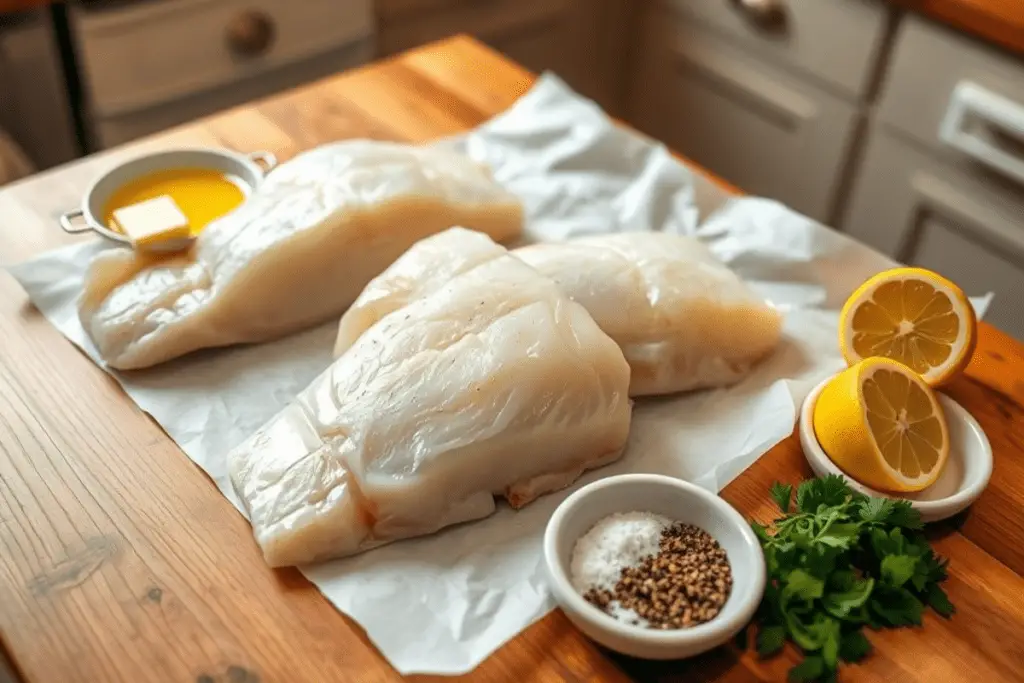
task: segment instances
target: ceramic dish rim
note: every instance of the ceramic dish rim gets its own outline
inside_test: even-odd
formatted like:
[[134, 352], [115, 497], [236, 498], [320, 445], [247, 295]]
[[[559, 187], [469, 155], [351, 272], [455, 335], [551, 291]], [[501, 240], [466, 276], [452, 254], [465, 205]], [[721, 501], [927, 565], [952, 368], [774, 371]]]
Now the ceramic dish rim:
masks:
[[[761, 545], [749, 523], [738, 510], [720, 497], [699, 486], [678, 478], [660, 474], [621, 474], [600, 479], [585, 486], [574, 492], [559, 505], [549, 519], [543, 538], [543, 553], [549, 581], [556, 601], [569, 607], [576, 616], [605, 631], [609, 631], [621, 638], [644, 641], [657, 646], [699, 645], [704, 643], [723, 642], [749, 622], [760, 603], [767, 580], [767, 572]], [[623, 622], [605, 613], [584, 599], [573, 586], [559, 559], [558, 546], [563, 519], [588, 496], [602, 490], [626, 483], [645, 483], [675, 487], [681, 496], [702, 498], [724, 517], [726, 522], [743, 541], [743, 545], [754, 550], [751, 554], [757, 560], [744, 570], [750, 571], [752, 591], [730, 618], [715, 618], [707, 622], [683, 629], [655, 630]]]
[[[109, 240], [126, 245], [131, 243], [125, 236], [106, 227], [97, 217], [97, 203], [100, 199], [97, 190], [113, 176], [120, 174], [125, 175], [122, 184], [144, 173], [135, 171], [136, 167], [154, 165], [143, 172], [148, 173], [175, 167], [175, 158], [187, 156], [200, 160], [204, 158], [211, 160], [206, 166], [200, 162], [199, 166], [224, 171], [224, 162], [233, 167], [247, 187], [246, 195], [256, 189], [266, 176], [276, 165], [276, 157], [270, 152], [241, 153], [230, 149], [207, 146], [184, 146], [137, 155], [114, 165], [103, 172], [91, 182], [83, 195], [78, 210], [65, 213], [61, 218], [62, 225], [77, 213], [85, 223], [88, 229], [75, 231], [64, 229], [69, 232], [94, 232]], [[217, 159], [222, 162], [218, 164], [213, 159]]]
[[[855, 482], [871, 495], [900, 500], [908, 500], [914, 508], [936, 520], [957, 514], [945, 512], [951, 509], [958, 511], [970, 505], [987, 487], [992, 474], [994, 459], [990, 441], [978, 422], [966, 409], [953, 399], [940, 391], [935, 391], [936, 395], [946, 414], [947, 421], [953, 419], [960, 420], [971, 433], [977, 447], [969, 449], [963, 455], [964, 459], [970, 458], [981, 466], [980, 476], [964, 484], [952, 495], [932, 500], [916, 500], [876, 490], [859, 482]], [[810, 466], [812, 458], [829, 472], [837, 474], [850, 481], [857, 481], [844, 472], [825, 454], [813, 430], [813, 409], [820, 394], [827, 383], [837, 375], [833, 374], [819, 382], [806, 396], [801, 407], [799, 428], [802, 450]]]

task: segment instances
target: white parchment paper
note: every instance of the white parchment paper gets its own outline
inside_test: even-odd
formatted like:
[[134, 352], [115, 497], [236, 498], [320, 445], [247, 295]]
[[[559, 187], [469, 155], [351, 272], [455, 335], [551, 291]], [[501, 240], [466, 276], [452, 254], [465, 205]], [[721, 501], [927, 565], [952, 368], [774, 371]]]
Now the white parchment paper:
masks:
[[[730, 200], [705, 219], [698, 208], [699, 181], [664, 148], [614, 125], [594, 104], [578, 96], [556, 77], [547, 75], [511, 109], [466, 136], [440, 143], [459, 147], [494, 167], [497, 179], [520, 196], [528, 209], [530, 240], [558, 239], [579, 234], [634, 230], [663, 230], [696, 235], [786, 313], [783, 344], [772, 357], [735, 388], [637, 402], [629, 446], [621, 462], [585, 476], [576, 486], [617, 472], [653, 472], [679, 476], [716, 492], [792, 431], [801, 399], [817, 381], [843, 366], [835, 340], [839, 305], [864, 278], [894, 264], [877, 253], [774, 202], [761, 199]], [[352, 558], [305, 569], [305, 573], [340, 610], [354, 618], [399, 672], [463, 673], [553, 607], [541, 567], [541, 537], [548, 516], [571, 491], [550, 495], [516, 513], [503, 507], [489, 519], [449, 529], [430, 537], [400, 542]], [[141, 409], [147, 411], [238, 507], [226, 473], [225, 454], [287, 403], [328, 365], [337, 326], [333, 323], [273, 343], [201, 353], [144, 371], [112, 374]], [[45, 316], [70, 340], [99, 362], [78, 321], [75, 306], [87, 263], [104, 245], [89, 242], [52, 252], [9, 269]]]

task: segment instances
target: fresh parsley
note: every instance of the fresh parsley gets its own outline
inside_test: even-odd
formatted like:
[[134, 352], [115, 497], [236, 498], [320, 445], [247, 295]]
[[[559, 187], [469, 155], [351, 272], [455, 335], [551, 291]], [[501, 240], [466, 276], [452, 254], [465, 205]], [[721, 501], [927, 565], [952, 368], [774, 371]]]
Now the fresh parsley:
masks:
[[919, 625], [926, 605], [948, 619], [955, 611], [940, 585], [946, 578], [946, 561], [935, 555], [922, 532], [923, 525], [919, 513], [906, 501], [866, 497], [850, 489], [841, 476], [833, 475], [801, 482], [794, 493], [793, 486], [775, 483], [769, 494], [783, 514], [768, 527], [751, 523], [763, 547], [769, 578], [756, 618], [758, 624], [756, 648], [761, 657], [778, 653], [789, 639], [804, 652], [804, 659], [789, 671], [790, 681], [836, 681], [839, 662], [856, 662], [869, 654], [871, 646], [862, 629]]

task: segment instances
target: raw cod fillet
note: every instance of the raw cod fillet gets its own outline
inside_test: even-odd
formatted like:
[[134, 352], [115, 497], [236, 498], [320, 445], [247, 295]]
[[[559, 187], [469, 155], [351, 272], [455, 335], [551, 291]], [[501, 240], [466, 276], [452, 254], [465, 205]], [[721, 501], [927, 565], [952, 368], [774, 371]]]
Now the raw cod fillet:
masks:
[[[580, 238], [566, 242], [534, 244], [511, 252], [556, 282], [566, 295], [584, 305], [601, 328], [619, 344], [631, 368], [631, 396], [642, 396], [729, 385], [739, 380], [776, 347], [781, 335], [782, 317], [696, 239], [665, 233], [635, 232]], [[419, 243], [369, 284], [341, 318], [334, 356], [343, 353], [375, 320], [442, 285], [447, 279], [497, 247], [485, 236], [467, 230], [443, 232]]]
[[[616, 344], [600, 330], [583, 307], [564, 296], [556, 285], [491, 242], [492, 255], [464, 268], [438, 288], [372, 323], [337, 360], [287, 407], [227, 457], [234, 487], [246, 508], [257, 540], [270, 566], [300, 565], [356, 553], [399, 539], [428, 534], [457, 523], [483, 518], [494, 512], [496, 495], [518, 508], [544, 494], [568, 486], [585, 471], [617, 460], [625, 445], [630, 425], [629, 368]], [[432, 238], [457, 237], [448, 243], [455, 248], [463, 235], [468, 251], [477, 254], [482, 235], [456, 230]], [[409, 250], [431, 249], [422, 242]]]
[[349, 306], [366, 284], [419, 239], [458, 224], [470, 225], [500, 241], [516, 238], [522, 230], [522, 210], [518, 199], [500, 187], [486, 170], [464, 156], [442, 150], [366, 140], [353, 140], [322, 146], [298, 156], [274, 170], [237, 210], [207, 226], [188, 253], [161, 260], [121, 248], [99, 254], [89, 268], [79, 306], [80, 321], [105, 362], [113, 368], [132, 369], [151, 366], [202, 348], [267, 341], [337, 317]]
[[778, 310], [756, 294], [740, 277], [716, 258], [705, 245], [693, 238], [661, 232], [632, 232], [579, 238], [565, 242], [536, 244], [514, 250], [515, 255], [555, 281], [566, 295], [585, 306], [600, 327], [620, 346], [631, 368], [630, 396], [657, 395], [733, 384], [743, 378], [759, 361], [774, 351], [781, 337], [782, 317]]
[[351, 346], [359, 336], [387, 314], [404, 306], [414, 300], [438, 290], [456, 276], [507, 253], [506, 249], [492, 241], [487, 235], [461, 227], [454, 227], [448, 230], [420, 240], [367, 285], [347, 311], [342, 315], [333, 356], [338, 357]]

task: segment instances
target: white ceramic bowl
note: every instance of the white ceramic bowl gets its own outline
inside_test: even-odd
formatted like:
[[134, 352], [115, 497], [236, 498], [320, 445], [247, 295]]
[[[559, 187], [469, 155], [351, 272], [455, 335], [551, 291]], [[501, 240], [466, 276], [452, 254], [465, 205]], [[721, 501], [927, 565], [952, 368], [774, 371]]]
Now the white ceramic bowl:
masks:
[[950, 437], [950, 453], [946, 466], [936, 483], [921, 492], [898, 495], [876, 491], [845, 475], [821, 448], [813, 429], [813, 413], [817, 398], [831, 377], [819, 384], [809, 393], [802, 406], [799, 431], [802, 448], [809, 464], [816, 475], [838, 474], [844, 477], [853, 489], [870, 496], [907, 499], [920, 512], [924, 522], [933, 522], [950, 517], [964, 510], [979, 497], [988, 484], [993, 469], [993, 452], [985, 433], [975, 419], [960, 404], [938, 391], [939, 400], [945, 414]]
[[[546, 570], [553, 594], [568, 618], [586, 635], [602, 645], [624, 654], [647, 659], [678, 659], [698, 654], [725, 643], [750, 621], [761, 599], [766, 579], [764, 559], [759, 543], [748, 523], [733, 507], [716, 495], [685, 481], [661, 475], [631, 474], [610, 477], [585, 486], [570, 496], [556, 509], [547, 526], [544, 539], [544, 551]], [[702, 528], [717, 540], [726, 551], [733, 575], [733, 588], [720, 613], [710, 621], [690, 628], [674, 630], [653, 630], [619, 621], [587, 602], [571, 585], [570, 562], [576, 541], [602, 519], [612, 514], [630, 511], [647, 511]]]
[[104, 209], [111, 195], [126, 183], [143, 175], [178, 168], [197, 168], [215, 170], [236, 178], [246, 195], [259, 185], [264, 177], [277, 163], [275, 156], [267, 151], [242, 154], [225, 149], [211, 148], [194, 148], [162, 151], [138, 157], [117, 165], [99, 177], [86, 191], [80, 208], [64, 213], [59, 220], [62, 229], [71, 234], [94, 232], [115, 243], [126, 246], [131, 244], [126, 236], [107, 227], [102, 220]]

